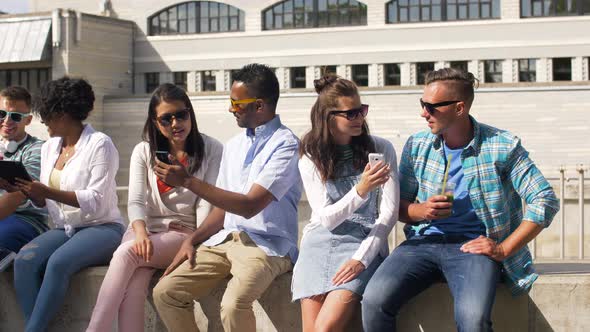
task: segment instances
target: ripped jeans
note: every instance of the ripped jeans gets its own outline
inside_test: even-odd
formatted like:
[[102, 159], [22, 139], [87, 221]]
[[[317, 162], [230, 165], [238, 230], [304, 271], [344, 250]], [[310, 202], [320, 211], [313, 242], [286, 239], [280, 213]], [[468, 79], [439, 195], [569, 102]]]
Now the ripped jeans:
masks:
[[86, 267], [100, 265], [107, 265], [116, 249], [120, 243], [124, 229], [122, 224], [108, 223], [100, 225], [81, 228], [70, 238], [66, 236], [64, 229], [55, 229], [47, 231], [34, 239], [21, 249], [14, 262], [14, 282], [18, 301], [24, 314], [26, 326], [25, 331], [30, 332], [45, 331], [50, 321], [61, 307], [72, 275]]
[[377, 270], [367, 285], [362, 303], [362, 316], [364, 332], [396, 331], [396, 316], [402, 306], [415, 296], [437, 281], [446, 280], [454, 301], [454, 314], [458, 332], [492, 332], [491, 314], [501, 270], [500, 264], [487, 256], [461, 252], [460, 247], [470, 239], [444, 236], [419, 236], [404, 242], [393, 251]]

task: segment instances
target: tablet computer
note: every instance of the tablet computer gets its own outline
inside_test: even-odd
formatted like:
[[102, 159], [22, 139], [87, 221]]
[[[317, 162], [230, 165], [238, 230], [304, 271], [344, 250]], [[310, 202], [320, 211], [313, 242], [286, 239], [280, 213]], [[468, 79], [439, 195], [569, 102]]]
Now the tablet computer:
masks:
[[27, 180], [32, 181], [31, 177], [28, 173], [22, 162], [18, 161], [10, 161], [2, 160], [0, 163], [0, 177], [4, 179], [12, 184], [15, 184], [15, 178], [19, 178]]

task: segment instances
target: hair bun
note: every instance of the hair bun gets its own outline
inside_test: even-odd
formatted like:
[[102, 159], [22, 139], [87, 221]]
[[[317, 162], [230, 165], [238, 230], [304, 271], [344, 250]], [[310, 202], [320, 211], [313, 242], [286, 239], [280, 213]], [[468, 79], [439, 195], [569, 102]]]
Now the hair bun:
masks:
[[314, 80], [314, 86], [317, 93], [320, 94], [322, 90], [326, 87], [331, 85], [339, 79], [339, 77], [335, 74], [331, 73], [325, 75], [319, 79]]

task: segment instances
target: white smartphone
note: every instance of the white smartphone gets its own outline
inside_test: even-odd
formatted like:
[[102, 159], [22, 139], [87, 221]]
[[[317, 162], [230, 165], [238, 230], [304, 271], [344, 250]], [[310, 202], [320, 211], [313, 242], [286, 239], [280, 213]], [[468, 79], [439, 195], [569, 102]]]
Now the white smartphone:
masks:
[[384, 157], [382, 153], [369, 153], [368, 157], [369, 161], [369, 163], [373, 168], [379, 161], [383, 161]]

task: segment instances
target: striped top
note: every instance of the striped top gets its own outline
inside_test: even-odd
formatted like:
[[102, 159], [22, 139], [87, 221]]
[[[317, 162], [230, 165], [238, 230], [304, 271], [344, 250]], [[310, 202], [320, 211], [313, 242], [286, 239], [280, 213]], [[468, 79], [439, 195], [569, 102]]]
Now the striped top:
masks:
[[[5, 152], [4, 156], [4, 160], [14, 161], [18, 161], [22, 162], [30, 176], [36, 181], [39, 181], [41, 156], [41, 147], [44, 142], [32, 136], [28, 135], [24, 142], [20, 144], [17, 150], [13, 153]], [[45, 208], [38, 208], [34, 207], [31, 201], [27, 200], [20, 206], [19, 206], [14, 215], [30, 224], [40, 233], [48, 230], [47, 221], [47, 212]]]
[[[461, 154], [461, 162], [470, 198], [478, 218], [485, 224], [487, 237], [499, 242], [503, 241], [521, 224], [522, 220], [527, 220], [547, 228], [559, 209], [559, 203], [552, 188], [529, 157], [528, 153], [522, 146], [519, 138], [507, 132], [478, 122], [471, 117], [474, 128], [474, 137]], [[426, 130], [410, 137], [407, 142], [402, 153], [399, 171], [400, 177], [400, 197], [405, 200], [423, 202], [429, 197], [435, 194], [434, 185], [442, 182], [446, 163], [441, 138]], [[514, 294], [527, 292], [538, 277], [533, 268], [532, 258], [527, 246], [502, 262], [507, 282]], [[409, 224], [405, 228], [419, 229], [423, 225]], [[524, 217], [521, 197], [526, 203]]]

